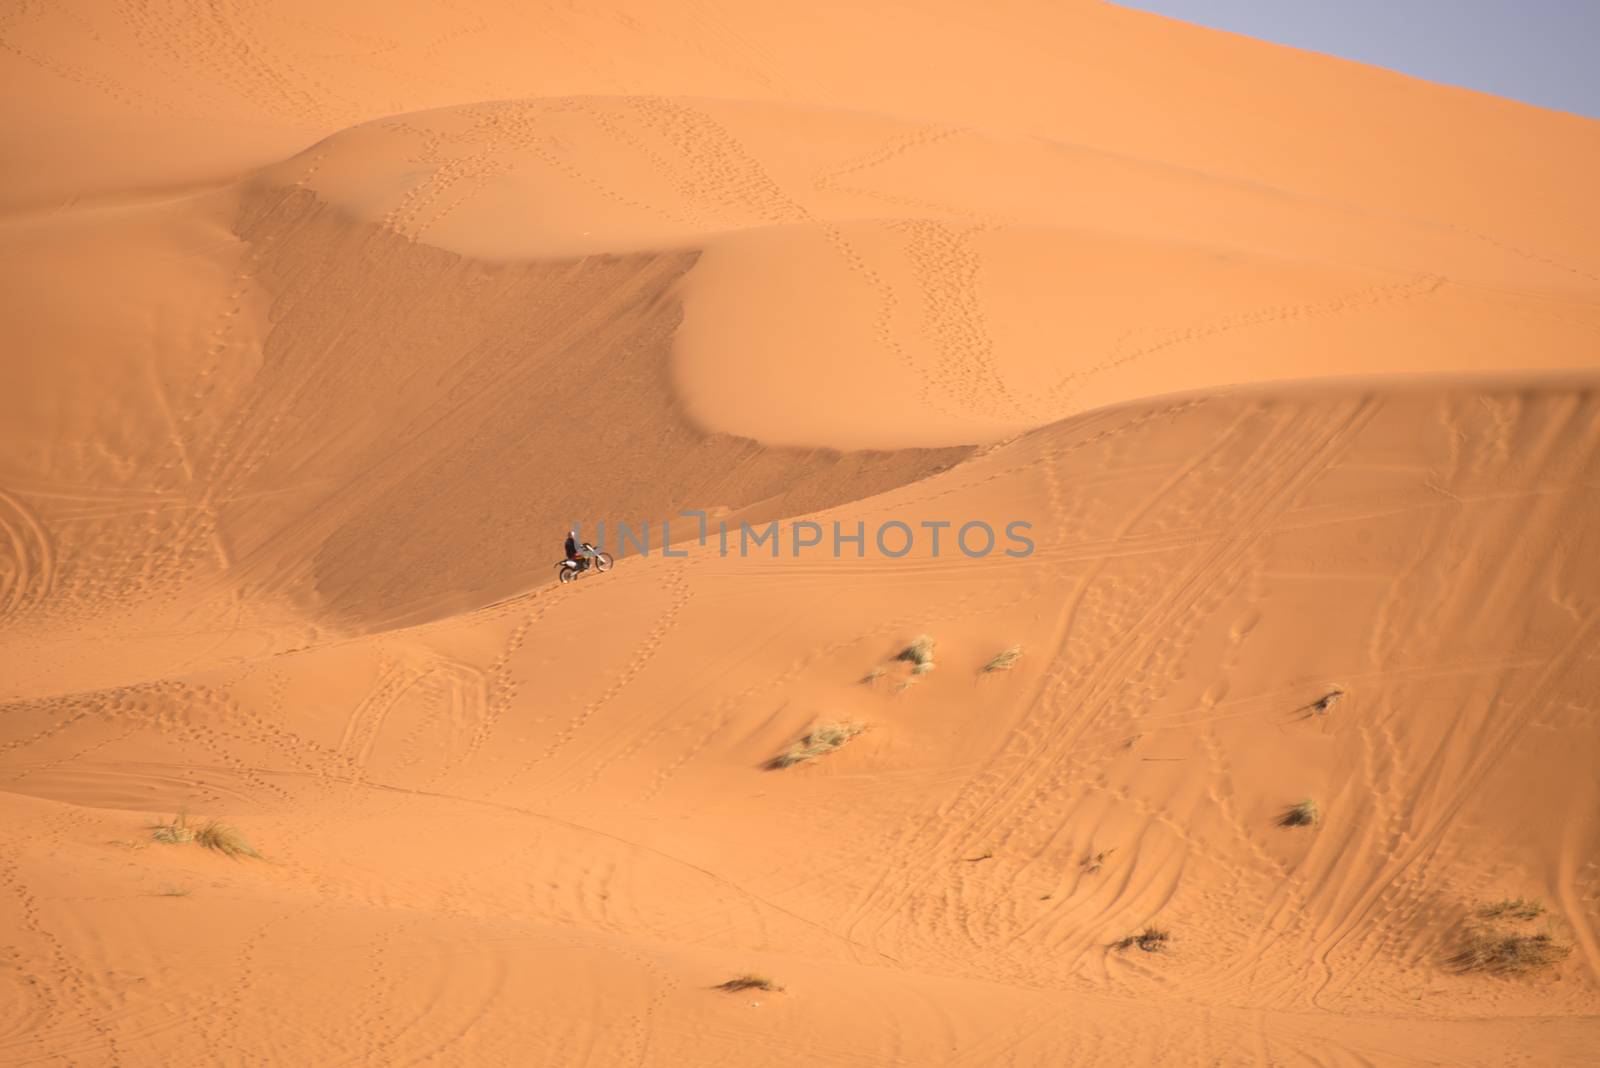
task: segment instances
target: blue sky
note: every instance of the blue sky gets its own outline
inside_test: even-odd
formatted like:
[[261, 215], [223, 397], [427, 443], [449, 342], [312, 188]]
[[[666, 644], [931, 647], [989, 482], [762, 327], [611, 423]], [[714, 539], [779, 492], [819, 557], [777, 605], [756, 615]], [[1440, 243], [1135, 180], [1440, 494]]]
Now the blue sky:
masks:
[[1500, 95], [1545, 107], [1600, 118], [1600, 0], [1114, 0], [1122, 6], [1152, 12], [1219, 29], [1381, 66], [1422, 78]]

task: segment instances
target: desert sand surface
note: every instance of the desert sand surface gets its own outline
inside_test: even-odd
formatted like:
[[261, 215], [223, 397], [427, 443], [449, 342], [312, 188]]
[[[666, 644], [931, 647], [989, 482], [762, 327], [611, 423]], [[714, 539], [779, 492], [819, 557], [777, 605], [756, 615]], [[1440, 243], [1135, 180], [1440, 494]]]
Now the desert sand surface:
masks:
[[[0, 330], [0, 1065], [1600, 1065], [1600, 156], [1600, 123], [1094, 3], [317, 3], [60, 2], [0, 11]], [[569, 525], [650, 525], [652, 547], [564, 585], [554, 570]], [[1028, 554], [957, 552], [957, 527], [1027, 523]], [[739, 552], [739, 529], [776, 523], [782, 546]], [[903, 556], [872, 539], [896, 522], [914, 534]], [[868, 532], [833, 555], [833, 530]]]

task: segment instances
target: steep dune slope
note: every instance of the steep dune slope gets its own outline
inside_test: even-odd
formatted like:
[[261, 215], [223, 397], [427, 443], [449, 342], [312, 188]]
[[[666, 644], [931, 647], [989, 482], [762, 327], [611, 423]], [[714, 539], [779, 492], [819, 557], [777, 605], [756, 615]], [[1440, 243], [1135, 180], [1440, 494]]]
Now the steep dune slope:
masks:
[[[94, 231], [123, 245], [99, 271], [105, 285], [132, 285], [137, 296], [85, 331], [68, 299], [41, 324], [33, 292], [58, 293], [61, 273], [18, 279], [9, 314], [28, 329], [34, 389], [7, 398], [17, 450], [8, 458], [17, 571], [8, 582], [11, 639], [32, 653], [7, 681], [18, 693], [153, 678], [174, 665], [252, 655], [475, 607], [547, 579], [569, 524], [652, 526], [688, 507], [753, 518], [793, 514], [875, 492], [956, 462], [966, 448], [869, 453], [759, 447], [755, 442], [701, 431], [684, 416], [671, 388], [668, 347], [681, 313], [673, 286], [695, 260], [688, 252], [498, 264], [472, 261], [336, 215], [304, 189], [263, 180], [187, 203], [187, 218], [167, 208], [121, 211], [115, 229]], [[24, 233], [45, 259], [81, 266], [89, 245], [71, 232]], [[47, 354], [98, 327], [101, 336], [134, 333], [139, 344], [71, 348], [54, 361]]]
[[[239, 545], [241, 580], [291, 581], [309, 566], [320, 609], [358, 626], [392, 625], [394, 616], [439, 614], [431, 601], [443, 595], [459, 611], [527, 587], [532, 551], [541, 562], [574, 521], [592, 538], [599, 522], [659, 522], [685, 508], [709, 508], [753, 517], [793, 514], [908, 481], [957, 460], [965, 449], [873, 455], [761, 449], [754, 442], [700, 432], [679, 414], [670, 386], [668, 345], [679, 316], [671, 287], [694, 262], [687, 253], [589, 258], [519, 266], [478, 264], [374, 229], [336, 221], [306, 192], [252, 194], [240, 231], [259, 254], [258, 277], [273, 298], [261, 369], [237, 412], [237, 436], [216, 449], [222, 473], [208, 480], [210, 491], [241, 498], [220, 520]], [[278, 424], [297, 428], [292, 440], [274, 439]], [[317, 488], [296, 496], [297, 481]]]

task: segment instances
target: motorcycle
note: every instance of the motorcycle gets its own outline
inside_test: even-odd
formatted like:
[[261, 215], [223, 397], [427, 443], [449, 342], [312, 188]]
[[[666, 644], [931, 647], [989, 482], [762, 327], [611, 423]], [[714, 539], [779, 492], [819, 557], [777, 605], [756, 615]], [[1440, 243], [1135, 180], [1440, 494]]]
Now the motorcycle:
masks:
[[573, 581], [592, 568], [598, 572], [605, 572], [610, 570], [614, 562], [611, 554], [595, 550], [591, 543], [582, 543], [584, 557], [580, 560], [563, 560], [557, 564], [559, 582], [565, 584]]

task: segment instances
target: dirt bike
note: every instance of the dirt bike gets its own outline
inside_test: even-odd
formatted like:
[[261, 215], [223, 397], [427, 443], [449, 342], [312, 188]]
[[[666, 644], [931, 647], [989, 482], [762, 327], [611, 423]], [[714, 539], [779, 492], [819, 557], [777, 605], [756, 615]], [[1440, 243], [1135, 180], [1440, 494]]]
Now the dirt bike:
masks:
[[585, 554], [582, 560], [563, 560], [557, 564], [559, 581], [563, 584], [571, 582], [592, 568], [598, 572], [605, 572], [610, 570], [614, 562], [611, 554], [594, 550], [593, 544], [583, 543], [582, 548]]

